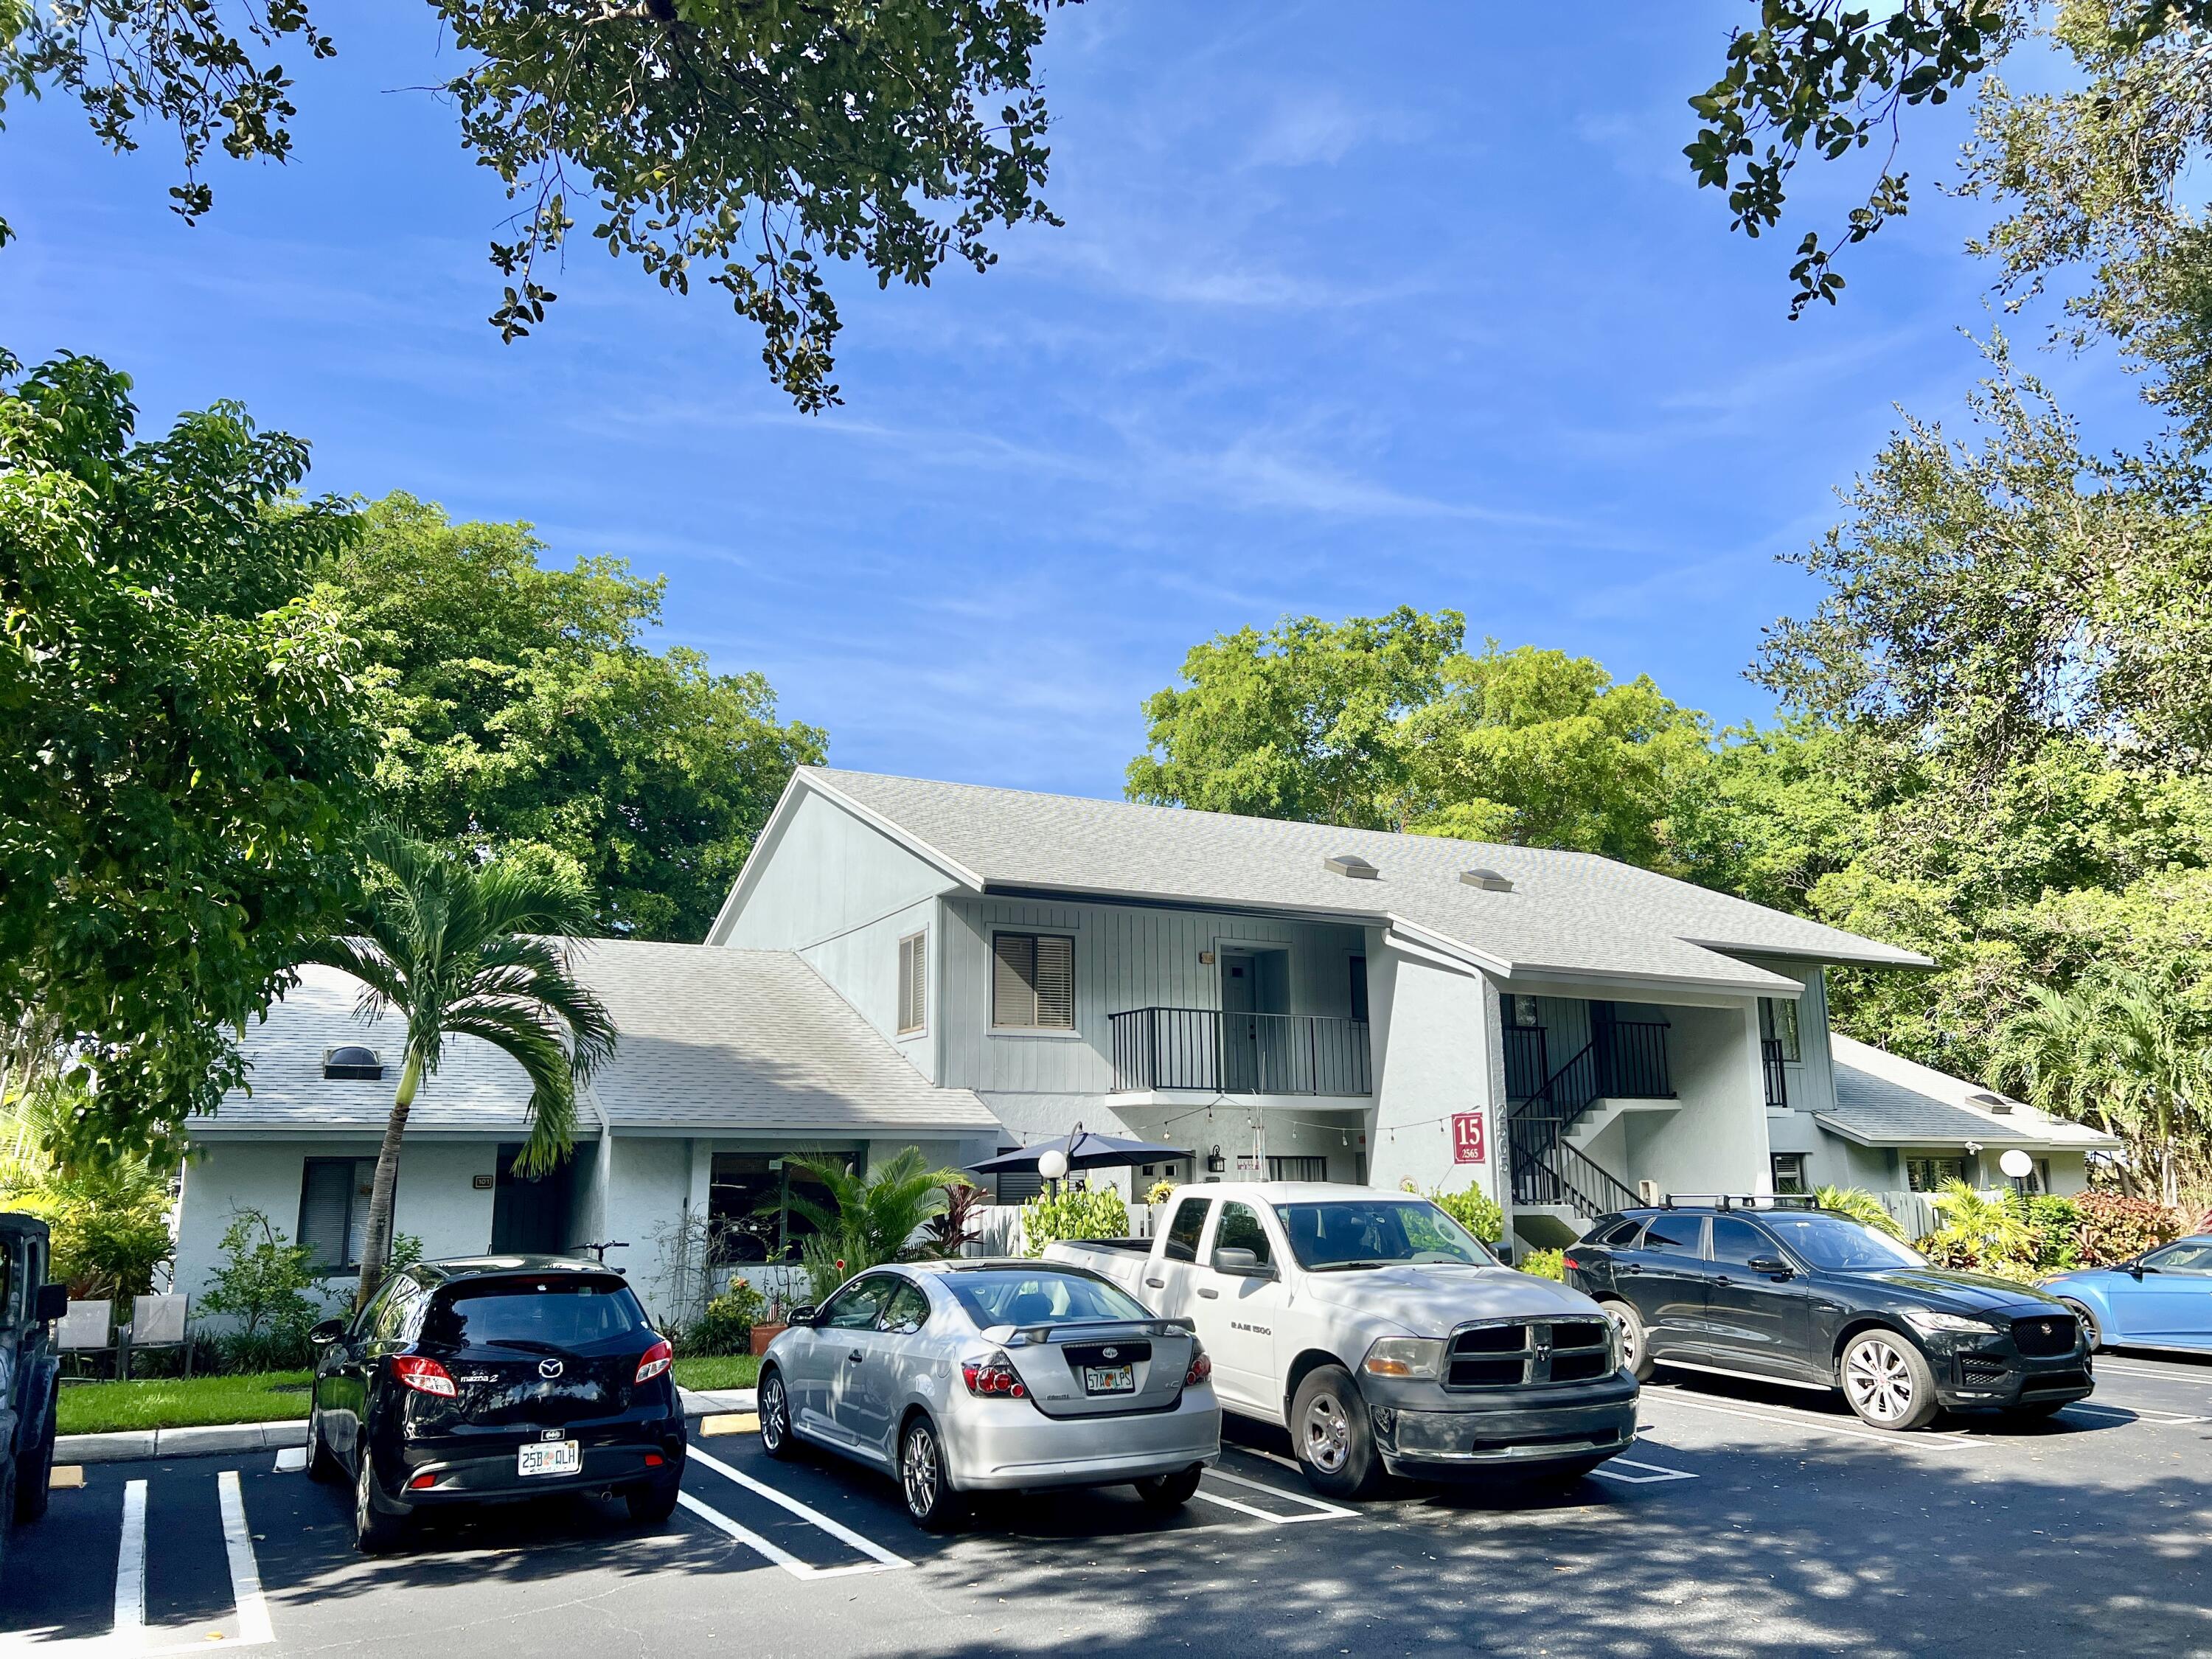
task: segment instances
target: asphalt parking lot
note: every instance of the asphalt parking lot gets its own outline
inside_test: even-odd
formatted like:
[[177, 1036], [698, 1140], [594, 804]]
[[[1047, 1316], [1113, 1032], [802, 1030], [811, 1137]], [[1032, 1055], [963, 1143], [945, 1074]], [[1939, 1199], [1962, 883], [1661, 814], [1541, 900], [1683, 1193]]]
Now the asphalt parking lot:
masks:
[[682, 1509], [664, 1528], [634, 1528], [617, 1505], [562, 1501], [438, 1522], [399, 1556], [363, 1560], [350, 1549], [346, 1493], [309, 1483], [293, 1454], [92, 1466], [14, 1541], [0, 1656], [146, 1655], [251, 1647], [272, 1654], [682, 1654], [723, 1649], [815, 1656], [1028, 1651], [1368, 1654], [1457, 1650], [1517, 1655], [1717, 1655], [1806, 1651], [2212, 1655], [2212, 1362], [2100, 1355], [2097, 1396], [2033, 1426], [1948, 1418], [1925, 1435], [1883, 1435], [1820, 1395], [1663, 1376], [1644, 1395], [1638, 1446], [1599, 1474], [1560, 1492], [1401, 1490], [1355, 1508], [1318, 1503], [1265, 1435], [1244, 1431], [1185, 1514], [1158, 1517], [1125, 1490], [992, 1499], [959, 1535], [930, 1539], [908, 1526], [890, 1483], [832, 1460], [771, 1465], [746, 1434], [696, 1438]]

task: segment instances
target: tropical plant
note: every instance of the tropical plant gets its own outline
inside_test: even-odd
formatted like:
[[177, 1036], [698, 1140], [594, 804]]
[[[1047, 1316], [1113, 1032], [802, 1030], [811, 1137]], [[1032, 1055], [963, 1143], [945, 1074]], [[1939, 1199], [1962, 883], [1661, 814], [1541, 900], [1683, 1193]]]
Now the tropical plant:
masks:
[[1127, 1206], [1118, 1192], [1109, 1187], [1088, 1187], [1068, 1182], [1056, 1192], [1046, 1191], [1023, 1206], [1025, 1255], [1039, 1257], [1048, 1244], [1074, 1239], [1127, 1237], [1129, 1229]]
[[173, 1194], [169, 1173], [149, 1158], [77, 1136], [86, 1093], [81, 1085], [48, 1077], [36, 1083], [28, 1099], [15, 1102], [14, 1110], [0, 1116], [0, 1206], [40, 1216], [50, 1225], [52, 1276], [70, 1285], [72, 1297], [93, 1299], [125, 1298], [152, 1291], [156, 1269], [173, 1254], [169, 1220]]
[[2024, 1202], [2011, 1190], [1978, 1191], [1961, 1180], [1948, 1181], [1930, 1200], [1942, 1218], [1941, 1226], [1918, 1242], [1918, 1248], [1936, 1266], [1982, 1272], [2000, 1277], [2023, 1279], [2033, 1277], [2037, 1246]]
[[1480, 1240], [1495, 1245], [1503, 1237], [1504, 1212], [1498, 1202], [1473, 1186], [1461, 1192], [1431, 1191], [1427, 1198]]
[[1534, 1249], [1521, 1251], [1516, 1265], [1520, 1271], [1535, 1276], [1564, 1282], [1565, 1254], [1562, 1249]]
[[800, 1246], [800, 1267], [808, 1285], [806, 1301], [818, 1307], [827, 1301], [859, 1268], [849, 1269], [832, 1236], [817, 1234], [805, 1238]]
[[791, 1168], [805, 1171], [830, 1193], [826, 1203], [793, 1182], [787, 1198], [779, 1194], [772, 1202], [784, 1204], [817, 1229], [804, 1257], [811, 1273], [817, 1254], [811, 1247], [817, 1239], [845, 1278], [908, 1255], [927, 1224], [948, 1208], [950, 1187], [965, 1184], [966, 1178], [957, 1170], [930, 1169], [918, 1147], [902, 1148], [865, 1177], [855, 1173], [849, 1162], [832, 1155], [795, 1155], [787, 1161]]
[[2142, 1198], [2111, 1192], [2089, 1192], [2074, 1199], [2080, 1219], [2077, 1237], [2078, 1254], [2084, 1266], [2107, 1266], [2130, 1260], [2183, 1235], [2184, 1218], [2172, 1209]]
[[1875, 1194], [1862, 1188], [1825, 1186], [1817, 1188], [1813, 1197], [1820, 1210], [1833, 1212], [1900, 1240], [1905, 1237], [1903, 1228]]
[[1156, 1206], [1169, 1202], [1178, 1189], [1178, 1183], [1172, 1179], [1164, 1178], [1155, 1182], [1146, 1193], [1146, 1200], [1148, 1205]]
[[926, 1223], [923, 1229], [927, 1255], [946, 1259], [956, 1257], [979, 1237], [982, 1221], [981, 1212], [991, 1196], [982, 1187], [963, 1179], [945, 1184], [945, 1207]]
[[726, 1291], [708, 1302], [701, 1318], [681, 1331], [675, 1344], [678, 1352], [686, 1357], [740, 1354], [749, 1352], [751, 1328], [763, 1319], [768, 1310], [768, 1297], [745, 1279], [733, 1279]]
[[450, 1037], [475, 1037], [516, 1060], [531, 1084], [529, 1136], [515, 1163], [516, 1173], [536, 1177], [556, 1167], [572, 1151], [576, 1088], [613, 1054], [617, 1035], [611, 1015], [575, 975], [570, 938], [589, 922], [589, 900], [572, 880], [495, 859], [480, 862], [429, 847], [380, 823], [364, 832], [361, 845], [368, 868], [349, 935], [326, 937], [302, 958], [341, 969], [362, 982], [360, 1011], [366, 1019], [393, 1011], [406, 1023], [401, 1073], [379, 1152], [363, 1246], [358, 1302], [364, 1306], [387, 1270], [398, 1161], [410, 1111], [422, 1081], [437, 1073]]
[[2038, 1194], [2028, 1197], [2026, 1207], [2033, 1246], [2032, 1264], [2040, 1273], [2069, 1271], [2080, 1265], [2079, 1238], [2082, 1217], [2077, 1202], [2070, 1197], [2053, 1194]]
[[198, 1304], [200, 1312], [235, 1320], [237, 1335], [246, 1340], [301, 1334], [320, 1316], [320, 1304], [313, 1293], [321, 1284], [313, 1249], [307, 1246], [292, 1243], [264, 1211], [249, 1207], [235, 1211], [218, 1244], [222, 1257]]

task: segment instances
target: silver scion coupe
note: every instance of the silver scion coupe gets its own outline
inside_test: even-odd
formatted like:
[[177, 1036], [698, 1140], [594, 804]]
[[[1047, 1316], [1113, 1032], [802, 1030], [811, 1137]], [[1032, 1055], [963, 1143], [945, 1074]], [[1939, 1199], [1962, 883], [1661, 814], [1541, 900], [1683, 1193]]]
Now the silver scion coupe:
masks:
[[1220, 1419], [1206, 1358], [1188, 1321], [1158, 1318], [1107, 1279], [1073, 1265], [1029, 1260], [969, 1260], [886, 1265], [854, 1277], [818, 1308], [800, 1307], [764, 1356], [757, 1395], [763, 1449], [777, 1460], [793, 1457], [805, 1440], [896, 1474], [912, 1520], [932, 1531], [956, 1524], [969, 1493], [987, 1490], [1133, 1483], [1146, 1504], [1171, 1510], [1188, 1502], [1205, 1466], [1218, 1459]]

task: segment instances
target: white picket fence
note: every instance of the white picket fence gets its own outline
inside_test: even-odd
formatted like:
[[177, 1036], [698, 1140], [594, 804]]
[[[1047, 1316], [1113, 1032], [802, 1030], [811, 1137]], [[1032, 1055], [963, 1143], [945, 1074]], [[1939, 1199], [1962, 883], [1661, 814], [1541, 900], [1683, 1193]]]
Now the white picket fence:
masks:
[[[984, 1206], [978, 1212], [980, 1222], [977, 1239], [964, 1252], [970, 1256], [1018, 1256], [1026, 1254], [1026, 1237], [1020, 1205], [994, 1205]], [[1151, 1237], [1162, 1206], [1132, 1206], [1128, 1209], [1130, 1237]]]

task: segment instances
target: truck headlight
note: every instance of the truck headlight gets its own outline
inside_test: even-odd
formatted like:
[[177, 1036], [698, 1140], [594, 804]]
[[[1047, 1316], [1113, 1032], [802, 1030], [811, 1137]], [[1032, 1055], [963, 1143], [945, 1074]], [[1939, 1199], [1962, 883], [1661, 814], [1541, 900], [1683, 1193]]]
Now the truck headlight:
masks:
[[1402, 1380], [1437, 1380], [1443, 1373], [1447, 1345], [1443, 1340], [1387, 1336], [1373, 1343], [1361, 1367], [1369, 1375]]
[[1984, 1322], [1975, 1318], [1923, 1309], [1905, 1309], [1900, 1316], [1915, 1329], [1926, 1334], [1942, 1333], [1990, 1334], [1993, 1328]]

